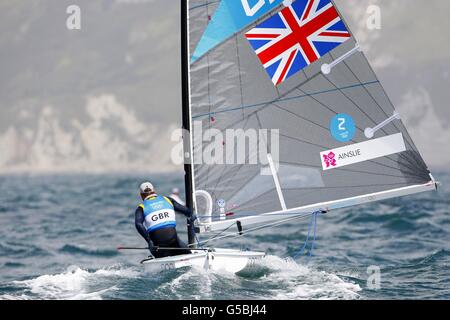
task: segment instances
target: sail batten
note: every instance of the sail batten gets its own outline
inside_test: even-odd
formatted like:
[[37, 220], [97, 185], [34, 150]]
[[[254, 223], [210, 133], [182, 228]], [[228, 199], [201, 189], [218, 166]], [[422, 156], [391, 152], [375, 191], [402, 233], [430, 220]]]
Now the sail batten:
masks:
[[[286, 7], [279, 0], [251, 2], [244, 0], [189, 0], [189, 23], [189, 89], [190, 137], [193, 203], [199, 216], [208, 207], [213, 207], [213, 217], [201, 228], [208, 230], [209, 221], [215, 230], [233, 223], [233, 216], [252, 214], [256, 216], [242, 221], [243, 225], [267, 216], [271, 212], [320, 209], [327, 203], [337, 208], [346, 204], [365, 203], [367, 199], [384, 199], [434, 189], [428, 168], [375, 73], [351, 31], [332, 0], [296, 0]], [[195, 192], [208, 193], [211, 204], [196, 203]]]

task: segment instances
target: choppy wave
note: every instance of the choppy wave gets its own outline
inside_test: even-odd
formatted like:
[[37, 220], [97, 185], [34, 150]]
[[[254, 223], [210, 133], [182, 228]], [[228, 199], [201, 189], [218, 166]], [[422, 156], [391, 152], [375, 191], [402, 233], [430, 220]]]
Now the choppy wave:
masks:
[[[444, 183], [439, 192], [422, 194], [333, 212], [319, 217], [314, 255], [308, 264], [302, 257], [295, 261], [285, 257], [293, 256], [304, 243], [309, 221], [299, 224], [288, 224], [233, 240], [228, 239], [212, 244], [227, 248], [248, 248], [259, 251], [266, 251], [267, 256], [254, 267], [237, 274], [207, 271], [187, 268], [154, 274], [148, 274], [138, 262], [146, 256], [146, 252], [138, 251], [117, 252], [116, 247], [120, 245], [143, 246], [143, 240], [136, 234], [133, 218], [134, 209], [138, 202], [135, 189], [145, 177], [103, 176], [72, 176], [0, 177], [0, 234], [4, 235], [0, 242], [0, 299], [373, 299], [450, 299], [450, 215], [449, 211], [450, 187], [450, 175], [443, 174], [436, 177]], [[163, 193], [169, 193], [173, 185], [183, 186], [182, 176], [160, 175], [151, 178]], [[368, 266], [379, 267], [381, 274], [381, 288], [375, 291], [367, 286]], [[184, 230], [185, 220], [180, 216], [178, 229], [181, 237], [186, 237]], [[44, 192], [31, 195], [27, 194], [25, 187]]]
[[93, 249], [86, 247], [71, 245], [64, 245], [63, 247], [58, 250], [62, 253], [73, 254], [87, 255], [98, 256], [109, 257], [113, 257], [118, 255], [118, 251], [114, 249]]
[[101, 299], [104, 294], [111, 291], [117, 290], [115, 282], [121, 279], [137, 278], [138, 273], [132, 269], [113, 268], [101, 269], [94, 271], [85, 270], [77, 266], [71, 266], [64, 272], [59, 274], [49, 275], [44, 275], [27, 280], [19, 281], [13, 281], [12, 284], [16, 286], [15, 290], [21, 289], [20, 295], [7, 294], [0, 296], [1, 299], [66, 299], [70, 300]]
[[5, 243], [0, 243], [0, 255], [5, 256], [13, 257], [17, 259], [28, 257], [39, 256], [39, 257], [51, 255], [48, 251], [37, 246], [11, 242], [7, 242]]
[[360, 285], [345, 281], [336, 275], [298, 264], [291, 259], [284, 259], [269, 255], [260, 261], [256, 268], [236, 274], [206, 271], [199, 269], [190, 269], [172, 276], [171, 280], [159, 286], [160, 298], [197, 299], [359, 299]]

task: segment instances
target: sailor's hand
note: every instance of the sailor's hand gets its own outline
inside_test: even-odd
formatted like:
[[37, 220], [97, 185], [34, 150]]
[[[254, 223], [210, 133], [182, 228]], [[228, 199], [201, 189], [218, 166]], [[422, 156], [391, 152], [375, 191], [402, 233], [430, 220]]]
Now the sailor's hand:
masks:
[[159, 249], [151, 244], [149, 244], [148, 247], [149, 250], [152, 255], [156, 255], [155, 254], [158, 250]]
[[156, 250], [156, 248], [153, 244], [153, 242], [149, 239], [151, 238], [147, 239], [147, 242], [148, 248], [150, 251], [155, 250]]
[[189, 219], [191, 223], [195, 222], [198, 218], [194, 213]]

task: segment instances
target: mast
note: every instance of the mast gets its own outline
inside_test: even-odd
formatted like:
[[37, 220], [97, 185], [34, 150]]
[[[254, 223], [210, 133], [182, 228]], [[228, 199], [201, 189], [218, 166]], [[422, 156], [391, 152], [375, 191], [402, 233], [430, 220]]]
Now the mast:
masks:
[[[184, 166], [185, 176], [185, 188], [186, 206], [192, 210], [194, 210], [193, 206], [192, 169], [192, 161], [190, 136], [191, 128], [190, 102], [189, 93], [189, 44], [188, 39], [189, 35], [188, 24], [188, 0], [181, 0], [181, 67], [182, 89], [182, 118], [184, 150], [185, 150], [184, 155], [185, 162]], [[189, 218], [187, 222], [188, 241], [189, 245], [195, 244], [195, 232], [194, 225], [190, 223]], [[184, 135], [189, 131], [189, 137]], [[186, 152], [189, 152], [189, 157], [186, 157]]]

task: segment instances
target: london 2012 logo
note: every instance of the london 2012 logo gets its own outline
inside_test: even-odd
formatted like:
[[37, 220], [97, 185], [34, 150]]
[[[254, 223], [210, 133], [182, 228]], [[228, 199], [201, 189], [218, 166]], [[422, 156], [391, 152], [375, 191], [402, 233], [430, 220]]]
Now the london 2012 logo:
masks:
[[162, 202], [158, 202], [158, 203], [153, 204], [153, 209], [157, 210], [162, 209], [164, 208], [164, 204]]
[[326, 168], [333, 167], [335, 167], [337, 164], [335, 157], [336, 156], [335, 153], [331, 152], [327, 154], [324, 154], [323, 156], [323, 160], [325, 164]]

